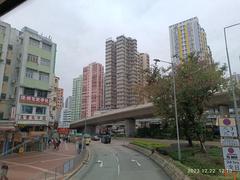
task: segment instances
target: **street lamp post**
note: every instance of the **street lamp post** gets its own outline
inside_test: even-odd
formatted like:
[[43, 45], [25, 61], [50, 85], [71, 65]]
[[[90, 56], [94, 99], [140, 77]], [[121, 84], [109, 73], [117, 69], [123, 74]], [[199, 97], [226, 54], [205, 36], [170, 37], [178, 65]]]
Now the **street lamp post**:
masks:
[[[224, 27], [224, 33], [225, 45], [227, 58], [229, 71], [230, 77], [230, 81], [233, 98], [234, 104], [235, 115], [237, 120], [237, 124], [240, 125], [238, 117], [237, 103], [235, 91], [235, 86], [233, 85], [232, 74], [230, 62], [228, 48], [227, 42], [226, 31], [227, 29], [232, 27], [240, 25], [240, 23], [238, 23], [228, 26]], [[238, 126], [238, 131], [240, 130]], [[240, 132], [238, 132], [239, 133], [240, 135]]]
[[170, 62], [158, 59], [154, 59], [154, 60], [157, 64], [157, 62], [162, 62], [166, 63], [171, 64], [172, 69], [173, 73], [173, 84], [174, 100], [175, 113], [176, 127], [177, 135], [178, 151], [178, 159], [180, 162], [181, 158], [181, 150], [180, 146], [179, 131], [178, 119], [177, 106], [176, 93], [176, 89], [175, 74], [175, 70], [173, 62]]

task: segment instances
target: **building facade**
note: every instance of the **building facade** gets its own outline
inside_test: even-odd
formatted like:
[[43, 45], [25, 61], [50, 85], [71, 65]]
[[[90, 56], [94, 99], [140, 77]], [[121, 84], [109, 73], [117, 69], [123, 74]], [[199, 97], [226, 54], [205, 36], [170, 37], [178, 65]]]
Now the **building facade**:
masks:
[[63, 98], [64, 92], [65, 91], [61, 88], [57, 88], [57, 100], [56, 105], [57, 115], [57, 119], [56, 119], [58, 123], [61, 119], [61, 116], [64, 103], [63, 104], [64, 100]]
[[117, 107], [117, 97], [116, 93], [117, 93], [116, 74], [117, 74], [116, 69], [116, 42], [111, 39], [109, 39], [106, 41], [105, 54], [105, 81], [104, 96], [105, 94], [104, 104], [106, 109], [116, 109]]
[[65, 103], [64, 107], [67, 108], [71, 109], [72, 101], [72, 96], [68, 96], [65, 101]]
[[62, 122], [70, 122], [71, 120], [71, 110], [68, 108], [63, 108], [62, 113], [63, 111], [62, 115], [63, 113], [62, 118]]
[[73, 79], [72, 96], [71, 114], [71, 119], [72, 121], [79, 120], [81, 117], [81, 112], [82, 96], [82, 75], [81, 75], [78, 77]]
[[144, 87], [147, 85], [147, 71], [148, 71], [150, 67], [150, 62], [149, 64], [150, 59], [149, 54], [145, 53], [139, 53], [138, 70], [138, 80], [139, 88], [136, 89], [137, 93], [137, 103], [140, 104], [144, 104], [148, 102], [149, 101], [146, 96], [142, 89]]
[[137, 97], [134, 91], [135, 87], [138, 83], [138, 77], [139, 59], [137, 49], [137, 40], [129, 37], [125, 37], [124, 35], [117, 37], [116, 41], [109, 39], [106, 40], [106, 61], [105, 84], [105, 108], [108, 109], [122, 108], [133, 105], [137, 105]]
[[[2, 122], [14, 122], [14, 132], [10, 134], [5, 142], [4, 149], [8, 149], [10, 146], [8, 142], [10, 136], [15, 138], [10, 141], [12, 142], [16, 141], [21, 142], [23, 138], [28, 139], [36, 136], [41, 137], [47, 137], [47, 127], [51, 119], [50, 114], [50, 93], [52, 90], [53, 80], [55, 71], [56, 45], [51, 39], [50, 37], [46, 37], [38, 34], [38, 32], [25, 26], [21, 31], [13, 28], [8, 24], [0, 21], [0, 93], [1, 97], [0, 104], [0, 121], [0, 128], [10, 128], [9, 123], [7, 127], [2, 124]], [[1, 141], [3, 137], [0, 135]]]
[[17, 68], [18, 62], [16, 61], [18, 50], [19, 52], [19, 47], [20, 43], [16, 43], [19, 38], [19, 31], [15, 29], [12, 29], [10, 25], [1, 21], [0, 22], [0, 120], [15, 120], [14, 114], [15, 116], [16, 112], [16, 91], [18, 78], [17, 77], [17, 73], [15, 70], [16, 66]]
[[57, 94], [59, 86], [59, 82], [60, 78], [55, 76], [54, 75], [52, 86], [52, 90], [50, 94], [50, 99], [49, 97], [50, 103], [49, 102], [50, 108], [50, 121], [52, 125], [56, 122], [58, 121], [58, 117], [57, 104]]
[[207, 40], [205, 30], [200, 26], [199, 21], [197, 17], [192, 18], [179, 23], [169, 26], [170, 41], [170, 45], [171, 57], [173, 61], [174, 62], [178, 64], [184, 62], [182, 61], [187, 61], [189, 55], [192, 53], [198, 54], [200, 56], [200, 60], [205, 60], [209, 62], [210, 63], [212, 62], [212, 58], [210, 49], [208, 45], [207, 44]]
[[94, 62], [83, 68], [83, 80], [82, 99], [81, 118], [85, 118], [93, 116], [95, 112], [103, 108], [103, 83], [104, 69], [103, 65]]

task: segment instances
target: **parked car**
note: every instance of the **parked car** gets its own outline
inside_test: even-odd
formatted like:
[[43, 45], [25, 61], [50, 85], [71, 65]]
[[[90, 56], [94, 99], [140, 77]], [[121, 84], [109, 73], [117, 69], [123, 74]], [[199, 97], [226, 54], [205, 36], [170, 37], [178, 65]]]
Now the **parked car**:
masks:
[[99, 141], [100, 140], [99, 136], [95, 135], [96, 136], [92, 136], [91, 140], [95, 141]]
[[105, 144], [110, 144], [111, 142], [111, 136], [109, 135], [103, 135], [101, 138], [101, 142]]

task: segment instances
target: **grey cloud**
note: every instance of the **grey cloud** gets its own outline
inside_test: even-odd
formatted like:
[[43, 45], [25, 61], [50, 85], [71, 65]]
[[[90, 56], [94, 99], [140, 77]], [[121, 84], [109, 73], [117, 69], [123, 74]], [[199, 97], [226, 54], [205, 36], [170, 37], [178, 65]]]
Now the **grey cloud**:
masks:
[[[75, 0], [67, 1], [61, 0], [29, 0], [29, 1], [5, 16], [1, 19], [19, 29], [24, 26], [28, 26], [47, 35], [51, 35], [53, 39], [58, 45], [56, 69], [56, 74], [61, 77], [60, 85], [65, 89], [65, 95], [71, 95], [72, 79], [82, 73], [82, 68], [91, 62], [96, 61], [105, 64], [104, 60], [105, 56], [105, 39], [123, 34], [138, 39], [138, 48], [140, 52], [145, 52], [149, 53], [151, 58], [155, 58], [170, 59], [168, 26], [192, 17], [198, 16], [201, 25], [206, 31], [209, 45], [210, 45], [215, 60], [222, 63], [226, 62], [223, 34], [223, 27], [240, 21], [239, 13], [240, 1], [234, 0], [197, 0], [183, 0], [185, 1], [176, 0]], [[240, 33], [240, 27], [237, 27], [228, 32], [229, 47], [233, 70], [240, 73], [238, 56], [240, 53], [240, 45], [239, 41]]]

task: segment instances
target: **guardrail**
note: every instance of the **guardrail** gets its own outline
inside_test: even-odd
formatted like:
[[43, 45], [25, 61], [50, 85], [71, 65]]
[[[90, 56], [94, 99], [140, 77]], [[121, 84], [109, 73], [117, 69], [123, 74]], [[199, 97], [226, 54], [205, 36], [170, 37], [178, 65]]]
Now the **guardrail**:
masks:
[[73, 158], [66, 161], [61, 165], [46, 171], [47, 172], [42, 172], [37, 175], [34, 177], [30, 178], [30, 180], [55, 180], [66, 179], [68, 175], [76, 169], [84, 160], [85, 156], [87, 152], [87, 151], [85, 148], [82, 152]]

